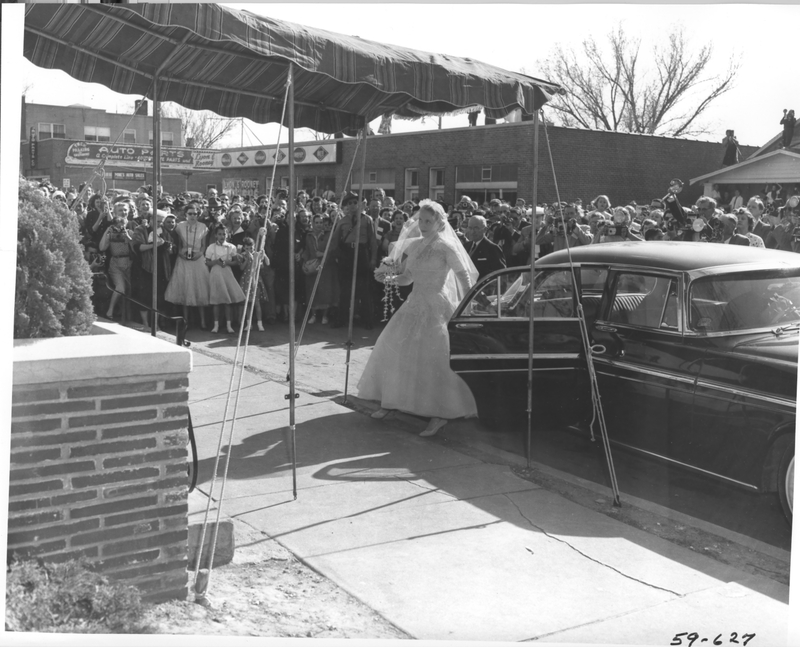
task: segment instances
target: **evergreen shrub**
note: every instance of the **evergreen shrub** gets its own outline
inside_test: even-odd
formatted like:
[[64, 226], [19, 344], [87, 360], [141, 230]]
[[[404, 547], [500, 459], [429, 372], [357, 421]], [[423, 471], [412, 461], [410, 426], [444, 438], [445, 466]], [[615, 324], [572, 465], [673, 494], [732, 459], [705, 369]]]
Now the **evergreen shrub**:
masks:
[[80, 244], [79, 227], [76, 216], [63, 205], [47, 198], [31, 183], [20, 180], [19, 197], [14, 331], [14, 338], [54, 337], [89, 334], [95, 318], [91, 302], [92, 288], [92, 275]]

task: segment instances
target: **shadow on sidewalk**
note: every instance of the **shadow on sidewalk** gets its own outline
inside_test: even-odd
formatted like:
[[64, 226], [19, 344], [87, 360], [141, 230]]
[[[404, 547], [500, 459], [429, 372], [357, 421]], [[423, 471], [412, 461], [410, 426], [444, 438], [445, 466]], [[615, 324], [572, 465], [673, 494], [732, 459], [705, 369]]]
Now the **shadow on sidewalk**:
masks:
[[[440, 437], [433, 442], [324, 401], [297, 409], [295, 444], [297, 451], [297, 489], [299, 502], [321, 499], [326, 502], [299, 513], [297, 508], [290, 508], [291, 523], [271, 535], [277, 539], [312, 529], [323, 529], [337, 523], [410, 506], [443, 505], [460, 500], [493, 517], [497, 521], [475, 525], [467, 519], [456, 522], [456, 529], [465, 530], [506, 522], [526, 531], [573, 540], [624, 540], [721, 581], [727, 581], [734, 569], [701, 554], [687, 550], [582, 507], [512, 474], [509, 470], [449, 449]], [[240, 435], [231, 447], [225, 498], [233, 503], [235, 517], [292, 505], [292, 441], [285, 409], [267, 412], [257, 413], [237, 422]], [[215, 464], [216, 441], [209, 436], [198, 443], [200, 456], [198, 487], [207, 494]], [[741, 584], [783, 602], [780, 587], [769, 587], [751, 578]], [[470, 426], [479, 426], [474, 420], [448, 425], [447, 438], [470, 434]], [[222, 475], [228, 453], [223, 446], [217, 473]], [[426, 535], [423, 529], [418, 536], [410, 526], [404, 540]], [[599, 460], [591, 448], [584, 458], [588, 463]], [[512, 444], [515, 432], [508, 432], [505, 443]], [[335, 488], [349, 484], [337, 497]], [[421, 488], [409, 494], [408, 484]]]

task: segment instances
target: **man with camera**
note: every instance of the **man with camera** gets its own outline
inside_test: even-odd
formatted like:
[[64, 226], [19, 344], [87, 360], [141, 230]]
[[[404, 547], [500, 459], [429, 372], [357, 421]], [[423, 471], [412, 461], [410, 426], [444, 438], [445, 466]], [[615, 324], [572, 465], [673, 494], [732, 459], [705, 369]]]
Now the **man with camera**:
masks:
[[545, 224], [536, 235], [536, 244], [541, 246], [552, 245], [555, 252], [565, 248], [591, 244], [593, 240], [591, 234], [583, 229], [578, 222], [576, 209], [574, 204], [562, 203], [553, 205], [552, 213], [548, 214], [545, 219]]
[[774, 212], [769, 213], [768, 218], [774, 226], [773, 230], [769, 233], [764, 241], [767, 248], [789, 251], [795, 251], [799, 249], [796, 239], [800, 238], [800, 211], [798, 211], [800, 200], [799, 196], [791, 196], [785, 206]]

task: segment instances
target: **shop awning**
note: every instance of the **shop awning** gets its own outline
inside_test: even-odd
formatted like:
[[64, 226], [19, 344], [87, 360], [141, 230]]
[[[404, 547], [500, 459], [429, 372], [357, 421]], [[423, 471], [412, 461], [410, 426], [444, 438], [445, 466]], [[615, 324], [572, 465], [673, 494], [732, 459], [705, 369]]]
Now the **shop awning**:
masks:
[[288, 67], [294, 63], [295, 125], [326, 133], [342, 132], [353, 134], [366, 123], [388, 112], [407, 117], [449, 113], [480, 104], [489, 117], [502, 118], [517, 108], [531, 114], [562, 89], [555, 84], [472, 60], [397, 47], [256, 15], [211, 3], [186, 4], [146, 3], [127, 5], [54, 4], [34, 3], [26, 6], [24, 56], [39, 67], [63, 70], [80, 81], [99, 83], [119, 93], [150, 97], [152, 78], [159, 75], [158, 98], [198, 110], [210, 110], [224, 117], [245, 117], [259, 123], [280, 122]]

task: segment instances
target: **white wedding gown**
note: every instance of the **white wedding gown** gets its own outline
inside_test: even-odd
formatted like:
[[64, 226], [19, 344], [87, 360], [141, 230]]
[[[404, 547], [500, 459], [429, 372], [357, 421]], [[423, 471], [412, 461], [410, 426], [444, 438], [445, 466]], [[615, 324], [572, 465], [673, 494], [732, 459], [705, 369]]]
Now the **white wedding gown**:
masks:
[[413, 289], [409, 298], [395, 313], [378, 339], [358, 385], [358, 396], [363, 399], [380, 401], [382, 408], [402, 411], [420, 416], [450, 419], [477, 415], [476, 402], [467, 385], [449, 366], [449, 340], [446, 325], [458, 303], [454, 294], [445, 287], [451, 269], [466, 281], [467, 273], [457, 253], [437, 234], [432, 239], [416, 241], [409, 247], [404, 274], [413, 281]]

